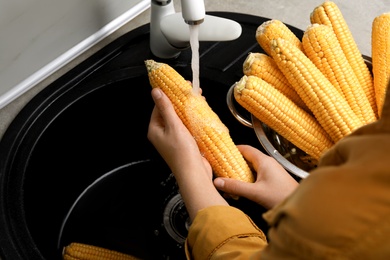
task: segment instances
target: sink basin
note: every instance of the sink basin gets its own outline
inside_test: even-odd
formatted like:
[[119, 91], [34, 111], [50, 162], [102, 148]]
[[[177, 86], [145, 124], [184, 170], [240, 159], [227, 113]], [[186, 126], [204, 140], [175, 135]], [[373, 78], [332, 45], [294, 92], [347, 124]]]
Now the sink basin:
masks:
[[[181, 207], [177, 214], [172, 216], [171, 227], [166, 223], [166, 213], [178, 197], [177, 187], [167, 166], [146, 138], [147, 129], [153, 104], [150, 94], [151, 89], [144, 64], [144, 59], [160, 60], [152, 55], [149, 49], [149, 25], [146, 24], [122, 36], [80, 64], [36, 95], [17, 116], [7, 130], [0, 144], [0, 231], [2, 237], [0, 249], [2, 259], [61, 259], [61, 250], [65, 243], [76, 240], [118, 250], [131, 254], [138, 254], [147, 259], [184, 259], [182, 237], [186, 235], [185, 212]], [[240, 124], [231, 114], [226, 104], [226, 94], [230, 86], [242, 77], [242, 64], [248, 53], [262, 51], [254, 39], [255, 30], [266, 18], [234, 13], [212, 12], [211, 14], [235, 20], [243, 26], [241, 38], [231, 42], [205, 42], [200, 44], [200, 83], [205, 97], [213, 109], [230, 130], [233, 140], [238, 144], [250, 144], [264, 151], [253, 130]], [[77, 205], [79, 216], [72, 214], [72, 221], [66, 224], [66, 237], [57, 244], [62, 223], [79, 196], [98, 179], [112, 172], [118, 172], [109, 179], [122, 188], [114, 189], [105, 183], [93, 189], [103, 188]], [[187, 79], [191, 80], [191, 50], [184, 50], [176, 60], [161, 60], [168, 63]], [[266, 232], [267, 226], [261, 218], [264, 209], [244, 199], [230, 202], [245, 211]], [[142, 167], [134, 162], [147, 161]]]

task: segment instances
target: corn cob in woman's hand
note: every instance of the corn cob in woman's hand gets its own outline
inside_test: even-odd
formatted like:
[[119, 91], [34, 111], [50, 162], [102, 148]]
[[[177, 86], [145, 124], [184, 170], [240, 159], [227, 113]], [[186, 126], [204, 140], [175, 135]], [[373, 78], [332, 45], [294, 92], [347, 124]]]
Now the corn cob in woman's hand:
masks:
[[249, 166], [234, 143], [230, 135], [228, 128], [223, 124], [218, 116], [210, 107], [205, 99], [199, 94], [193, 92], [191, 84], [186, 80], [175, 70], [167, 64], [157, 62], [153, 60], [146, 60], [145, 63], [148, 73], [150, 83], [153, 88], [160, 88], [169, 98], [173, 104], [176, 112], [186, 127], [194, 137], [202, 154], [209, 162], [216, 176], [232, 178], [248, 182], [254, 182], [254, 176]]

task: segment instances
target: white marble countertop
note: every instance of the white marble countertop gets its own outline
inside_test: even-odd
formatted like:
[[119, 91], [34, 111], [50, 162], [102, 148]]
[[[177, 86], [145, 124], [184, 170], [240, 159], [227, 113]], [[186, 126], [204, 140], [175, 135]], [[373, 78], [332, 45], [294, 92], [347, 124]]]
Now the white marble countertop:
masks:
[[[270, 18], [279, 20], [303, 30], [309, 25], [309, 16], [314, 7], [322, 3], [322, 0], [237, 0], [205, 0], [206, 11], [222, 11], [242, 13]], [[0, 110], [0, 139], [10, 123], [17, 114], [29, 100], [41, 90], [89, 56], [113, 40], [127, 32], [144, 24], [149, 23], [150, 17], [150, 9], [148, 9], [132, 20], [123, 26], [57, 71], [30, 89], [25, 93]], [[385, 12], [390, 12], [390, 4], [385, 0], [378, 0], [370, 1], [360, 0], [350, 1], [334, 0], [341, 10], [363, 55], [371, 56], [371, 24], [373, 19], [378, 15]], [[175, 4], [176, 10], [180, 12], [180, 1], [174, 0]]]
[[119, 0], [115, 1], [105, 0], [71, 0], [67, 1], [53, 0], [9, 1], [0, 0], [0, 33], [1, 37], [0, 46], [0, 108], [7, 104], [73, 59], [128, 22], [148, 8], [151, 4], [150, 0]]

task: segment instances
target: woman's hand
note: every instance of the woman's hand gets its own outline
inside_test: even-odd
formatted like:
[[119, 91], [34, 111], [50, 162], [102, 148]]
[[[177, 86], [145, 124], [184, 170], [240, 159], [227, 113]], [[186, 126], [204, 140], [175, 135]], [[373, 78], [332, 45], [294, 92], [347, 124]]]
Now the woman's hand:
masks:
[[169, 99], [161, 90], [156, 88], [152, 90], [152, 94], [155, 104], [150, 120], [147, 137], [158, 151], [170, 168], [174, 175], [179, 187], [181, 195], [191, 219], [193, 219], [198, 211], [204, 208], [215, 205], [228, 205], [213, 184], [212, 179], [212, 170], [210, 165], [206, 159], [202, 157], [196, 142], [191, 134], [176, 113]]
[[229, 194], [244, 197], [257, 203], [269, 209], [279, 203], [292, 193], [299, 184], [274, 158], [264, 154], [256, 148], [246, 145], [238, 145], [239, 149], [252, 168], [257, 172], [257, 177], [255, 183], [248, 183], [237, 180], [225, 178], [217, 178], [213, 181], [216, 188]]
[[151, 117], [147, 137], [155, 147], [160, 154], [174, 173], [181, 172], [181, 169], [191, 167], [191, 163], [199, 161], [211, 170], [211, 168], [207, 161], [201, 155], [195, 140], [176, 113], [168, 97], [159, 89], [152, 89], [152, 94], [155, 104]]

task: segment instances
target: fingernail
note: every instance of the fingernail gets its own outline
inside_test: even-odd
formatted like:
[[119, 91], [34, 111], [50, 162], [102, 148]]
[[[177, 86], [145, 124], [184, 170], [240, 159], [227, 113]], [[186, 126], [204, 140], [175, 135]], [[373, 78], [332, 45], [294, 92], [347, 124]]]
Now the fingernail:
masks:
[[214, 185], [220, 188], [222, 188], [224, 186], [225, 182], [224, 180], [220, 178], [216, 178], [214, 181]]
[[152, 94], [152, 95], [154, 99], [158, 99], [161, 98], [162, 94], [160, 89], [153, 89]]

